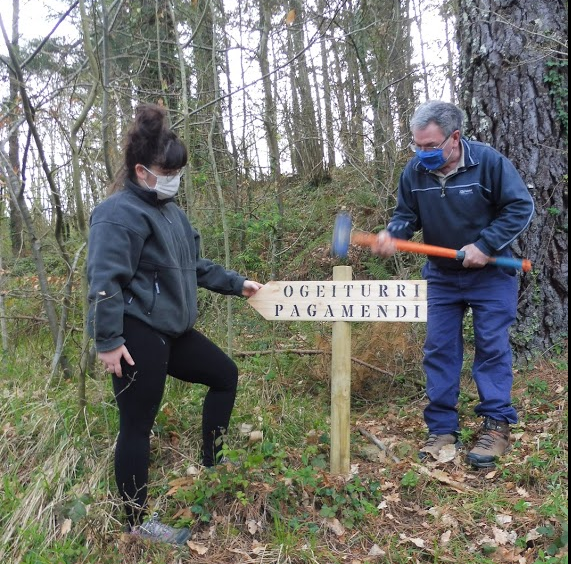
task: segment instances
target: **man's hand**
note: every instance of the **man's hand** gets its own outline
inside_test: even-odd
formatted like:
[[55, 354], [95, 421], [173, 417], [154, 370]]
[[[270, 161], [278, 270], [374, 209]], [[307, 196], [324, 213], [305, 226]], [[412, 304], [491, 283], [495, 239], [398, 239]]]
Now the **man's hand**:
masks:
[[246, 297], [250, 297], [254, 295], [263, 285], [257, 282], [249, 280], [245, 280], [242, 290], [242, 295]]
[[110, 351], [100, 352], [98, 353], [98, 357], [105, 367], [105, 370], [110, 373], [115, 375], [120, 378], [122, 377], [121, 360], [123, 357], [129, 365], [133, 366], [135, 363], [125, 345], [121, 345], [121, 346]]
[[462, 265], [466, 268], [482, 268], [488, 264], [489, 257], [485, 254], [474, 244], [470, 244], [465, 246], [459, 250], [464, 251], [465, 255]]
[[397, 250], [393, 240], [389, 233], [385, 230], [378, 233], [375, 243], [371, 247], [371, 252], [375, 255], [380, 256], [386, 258], [394, 255]]

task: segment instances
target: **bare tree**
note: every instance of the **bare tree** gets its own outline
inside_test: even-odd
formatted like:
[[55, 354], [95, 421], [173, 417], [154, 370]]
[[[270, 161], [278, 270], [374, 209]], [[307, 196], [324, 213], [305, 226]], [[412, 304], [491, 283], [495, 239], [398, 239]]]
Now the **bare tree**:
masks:
[[314, 107], [315, 102], [312, 97], [306, 49], [304, 26], [305, 13], [301, 0], [291, 0], [288, 5], [291, 15], [288, 21], [288, 53], [291, 61], [290, 76], [292, 95], [292, 123], [294, 135], [294, 144], [296, 168], [302, 176], [308, 178], [310, 182], [318, 184], [322, 181], [324, 172], [323, 153], [318, 132]]
[[[23, 225], [21, 216], [18, 210], [18, 206], [24, 205], [23, 198], [24, 186], [22, 185], [17, 190], [15, 194], [16, 202], [10, 205], [10, 236], [13, 256], [19, 256], [24, 250], [25, 240], [23, 230]], [[9, 136], [9, 158], [14, 171], [19, 171], [20, 167], [20, 158], [19, 135], [20, 129], [18, 126], [19, 117], [17, 112], [12, 111], [8, 113], [10, 131]], [[20, 15], [19, 0], [12, 0], [12, 11], [11, 48], [15, 54], [19, 55], [19, 19]], [[19, 89], [16, 74], [12, 71], [9, 75], [9, 92], [10, 106], [15, 109], [18, 103]]]

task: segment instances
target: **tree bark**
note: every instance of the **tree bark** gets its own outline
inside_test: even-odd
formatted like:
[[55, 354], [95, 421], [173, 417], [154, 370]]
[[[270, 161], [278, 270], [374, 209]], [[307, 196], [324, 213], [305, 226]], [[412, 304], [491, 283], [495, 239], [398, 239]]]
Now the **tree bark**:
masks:
[[468, 133], [481, 141], [490, 143], [512, 161], [521, 174], [535, 200], [536, 212], [530, 227], [512, 246], [517, 256], [532, 259], [533, 271], [521, 278], [518, 318], [512, 337], [517, 361], [531, 360], [539, 353], [558, 349], [567, 338], [568, 314], [568, 264], [567, 125], [567, 6], [562, 0], [459, 0], [458, 28], [462, 103], [468, 117]]

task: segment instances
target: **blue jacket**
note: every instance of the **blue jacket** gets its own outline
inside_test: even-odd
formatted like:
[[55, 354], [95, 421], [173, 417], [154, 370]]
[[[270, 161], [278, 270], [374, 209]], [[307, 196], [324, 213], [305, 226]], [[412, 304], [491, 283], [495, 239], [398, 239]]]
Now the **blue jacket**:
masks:
[[141, 188], [127, 180], [124, 188], [96, 206], [91, 216], [87, 266], [90, 308], [88, 322], [89, 330], [99, 352], [112, 350], [124, 343], [123, 332], [123, 315], [132, 316], [148, 324], [161, 333], [175, 337], [191, 329], [197, 319], [197, 290], [199, 286], [223, 294], [241, 295], [245, 277], [199, 256], [200, 239], [183, 212], [172, 200], [159, 201], [155, 193]]
[[[392, 236], [401, 239], [410, 239], [416, 231], [422, 229], [424, 243], [458, 250], [472, 242], [487, 256], [511, 256], [510, 245], [529, 225], [534, 211], [534, 203], [527, 187], [511, 162], [498, 151], [487, 145], [462, 138], [465, 165], [441, 184], [442, 179], [422, 166], [416, 156], [406, 165], [399, 181], [397, 206], [387, 228]], [[453, 259], [429, 257], [430, 261], [441, 268], [458, 270], [463, 268], [461, 262]]]

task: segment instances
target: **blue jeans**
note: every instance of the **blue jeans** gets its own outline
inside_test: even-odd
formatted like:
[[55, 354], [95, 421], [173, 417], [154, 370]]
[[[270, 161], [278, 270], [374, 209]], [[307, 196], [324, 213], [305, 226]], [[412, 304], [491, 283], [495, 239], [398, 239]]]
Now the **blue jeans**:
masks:
[[429, 262], [423, 268], [423, 277], [427, 280], [428, 296], [427, 332], [424, 349], [424, 368], [426, 373], [429, 404], [424, 411], [424, 417], [430, 434], [451, 434], [460, 430], [457, 406], [460, 390], [460, 378], [464, 353], [463, 318], [468, 308], [472, 309], [475, 346], [475, 354], [472, 369], [472, 375], [477, 387], [480, 402], [475, 408], [475, 414], [512, 424], [517, 422], [517, 414], [511, 402], [511, 392], [513, 380], [511, 347], [509, 340], [509, 329], [516, 319], [518, 291], [518, 279], [514, 270], [488, 266], [481, 269], [441, 270]]

